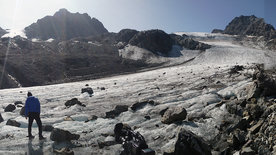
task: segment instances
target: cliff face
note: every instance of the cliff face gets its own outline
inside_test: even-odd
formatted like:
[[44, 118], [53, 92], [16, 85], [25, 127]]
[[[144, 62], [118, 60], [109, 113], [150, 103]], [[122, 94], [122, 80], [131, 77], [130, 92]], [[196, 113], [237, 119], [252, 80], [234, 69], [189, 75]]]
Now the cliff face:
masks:
[[91, 18], [88, 14], [84, 13], [85, 14], [75, 13], [71, 13], [65, 9], [61, 9], [52, 16], [47, 16], [43, 18], [38, 20], [38, 21], [25, 28], [25, 32], [28, 38], [36, 38], [44, 40], [50, 39], [51, 38], [61, 40], [68, 40], [77, 37], [84, 37], [96, 35], [105, 33], [109, 32], [107, 30], [100, 21], [95, 18]]
[[257, 17], [253, 15], [251, 16], [244, 16], [236, 17], [228, 24], [223, 32], [223, 33], [233, 35], [246, 35], [259, 36], [263, 36], [268, 39], [271, 39], [276, 38], [276, 33], [274, 28], [272, 25], [265, 23], [264, 19], [262, 18], [257, 18]]

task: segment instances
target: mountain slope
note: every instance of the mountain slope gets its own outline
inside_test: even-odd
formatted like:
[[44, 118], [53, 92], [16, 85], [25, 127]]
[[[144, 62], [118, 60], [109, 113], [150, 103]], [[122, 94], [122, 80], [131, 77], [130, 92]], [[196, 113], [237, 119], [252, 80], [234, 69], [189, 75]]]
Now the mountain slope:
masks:
[[47, 16], [41, 19], [40, 19], [36, 22], [25, 28], [25, 31], [28, 38], [36, 38], [44, 40], [50, 39], [51, 38], [61, 40], [66, 40], [77, 37], [84, 37], [106, 33], [108, 32], [101, 22], [99, 21], [95, 18], [90, 19], [92, 18], [87, 14], [73, 13], [71, 13], [65, 9], [61, 9], [52, 16]]
[[5, 30], [0, 27], [0, 37], [7, 33]]

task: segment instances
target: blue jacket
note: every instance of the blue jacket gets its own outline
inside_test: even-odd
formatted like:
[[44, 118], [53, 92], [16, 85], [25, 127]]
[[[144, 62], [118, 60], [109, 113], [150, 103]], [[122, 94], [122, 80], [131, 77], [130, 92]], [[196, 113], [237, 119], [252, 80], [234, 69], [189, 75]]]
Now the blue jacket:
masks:
[[33, 96], [29, 96], [31, 97], [28, 97], [25, 103], [25, 116], [27, 117], [29, 112], [36, 112], [40, 113], [40, 103], [38, 99]]

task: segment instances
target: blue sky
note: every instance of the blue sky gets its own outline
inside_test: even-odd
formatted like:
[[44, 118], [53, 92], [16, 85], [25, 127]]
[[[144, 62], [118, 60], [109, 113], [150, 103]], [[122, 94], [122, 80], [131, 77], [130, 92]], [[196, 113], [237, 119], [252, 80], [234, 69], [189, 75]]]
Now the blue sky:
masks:
[[110, 32], [117, 32], [124, 28], [130, 28], [139, 30], [156, 29], [160, 29], [164, 30], [168, 33], [180, 31], [197, 32], [209, 32], [216, 28], [224, 29], [225, 27], [234, 17], [242, 15], [255, 15], [264, 18], [266, 22], [271, 24], [276, 28], [276, 0], [0, 0], [0, 27], [7, 29], [8, 28], [22, 29], [41, 18], [47, 15], [52, 15], [61, 8], [65, 8], [72, 12], [88, 13], [92, 17], [99, 19]]

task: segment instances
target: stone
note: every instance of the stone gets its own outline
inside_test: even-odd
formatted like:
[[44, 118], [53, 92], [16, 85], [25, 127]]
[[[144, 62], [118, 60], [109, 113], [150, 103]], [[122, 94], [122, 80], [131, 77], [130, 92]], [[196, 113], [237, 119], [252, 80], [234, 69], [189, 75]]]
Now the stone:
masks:
[[14, 104], [15, 106], [21, 104], [23, 105], [23, 102], [21, 101], [16, 101]]
[[128, 106], [126, 105], [116, 105], [114, 109], [108, 112], [106, 112], [106, 116], [104, 117], [109, 118], [114, 118], [118, 116], [123, 112], [128, 111]]
[[73, 98], [73, 99], [66, 101], [65, 104], [66, 107], [70, 107], [77, 104], [78, 105], [85, 107], [87, 106], [83, 104], [79, 101], [78, 100], [77, 98]]
[[169, 124], [179, 121], [185, 120], [187, 115], [187, 112], [185, 108], [183, 107], [171, 107], [167, 110], [166, 111], [162, 117], [161, 122], [165, 124]]
[[62, 120], [67, 121], [74, 121], [74, 119], [72, 118], [73, 117], [67, 116]]
[[260, 129], [262, 125], [264, 122], [264, 120], [260, 120], [256, 123], [258, 124], [256, 124], [247, 130], [250, 131], [251, 131], [253, 135], [254, 134], [257, 133]]
[[56, 128], [54, 128], [51, 133], [50, 138], [52, 141], [61, 142], [65, 141], [78, 140], [80, 137], [81, 136], [77, 134], [73, 134], [68, 131]]
[[4, 112], [12, 112], [16, 109], [15, 105], [11, 104], [9, 104], [4, 110]]
[[22, 107], [20, 111], [20, 115], [24, 117], [25, 115], [25, 107]]
[[93, 115], [89, 117], [85, 122], [86, 123], [90, 121], [96, 120], [98, 117], [98, 116]]
[[257, 119], [263, 114], [263, 110], [259, 105], [255, 104], [247, 104], [245, 110], [246, 108], [246, 112], [247, 110], [249, 114], [253, 119]]
[[241, 152], [239, 153], [242, 155], [255, 155], [255, 151], [250, 148], [251, 147], [245, 147], [247, 148], [242, 148]]
[[90, 95], [92, 95], [94, 93], [92, 88], [90, 87], [86, 87], [88, 88], [83, 88], [81, 89], [81, 93], [85, 93], [86, 92]]
[[18, 127], [22, 126], [21, 125], [20, 123], [14, 120], [9, 119], [6, 124], [7, 125]]
[[51, 125], [42, 125], [42, 130], [48, 132], [54, 131], [52, 130], [55, 128]]
[[189, 131], [183, 129], [179, 132], [177, 142], [176, 140], [174, 155], [195, 155], [211, 155], [211, 149], [207, 142], [202, 138]]
[[4, 120], [2, 116], [0, 112], [0, 123], [4, 121]]
[[134, 111], [136, 111], [140, 109], [149, 104], [150, 105], [154, 105], [154, 101], [152, 100], [147, 101], [137, 102], [132, 105], [131, 105], [130, 109]]
[[162, 116], [160, 117], [163, 117], [164, 113], [170, 108], [168, 107], [167, 107], [163, 109], [158, 113]]

